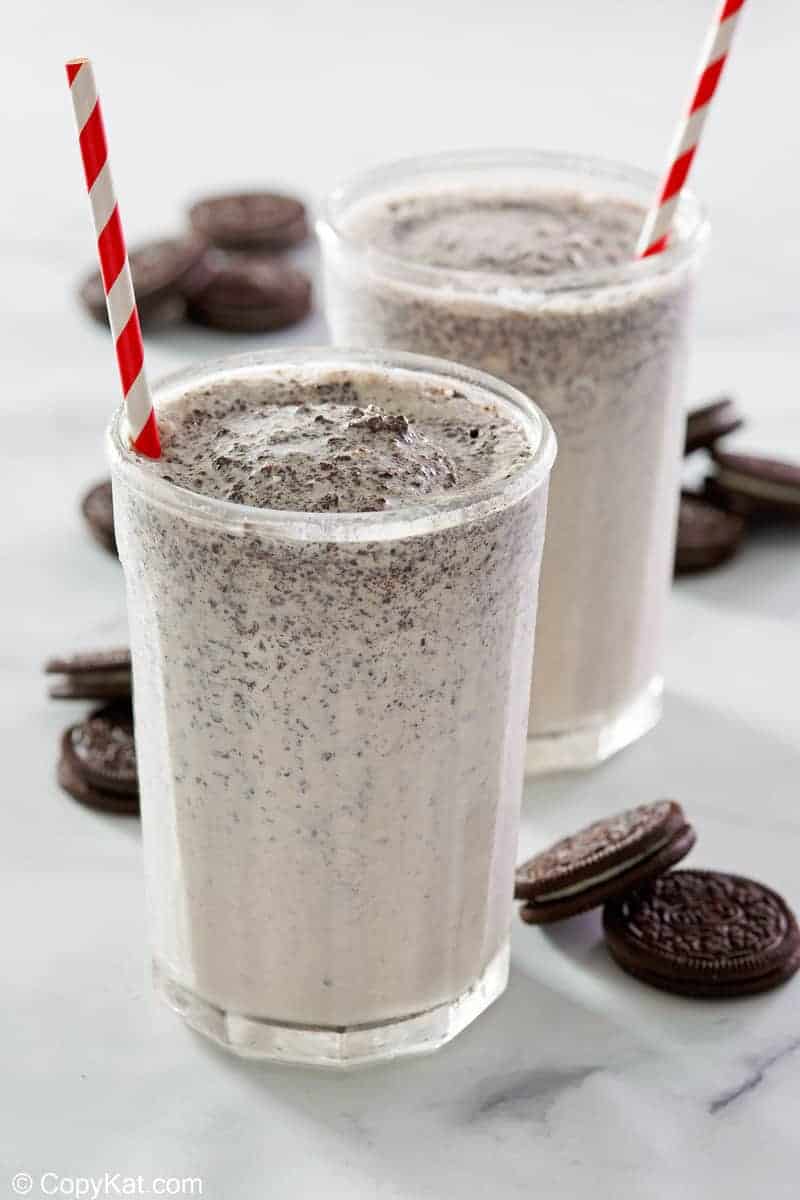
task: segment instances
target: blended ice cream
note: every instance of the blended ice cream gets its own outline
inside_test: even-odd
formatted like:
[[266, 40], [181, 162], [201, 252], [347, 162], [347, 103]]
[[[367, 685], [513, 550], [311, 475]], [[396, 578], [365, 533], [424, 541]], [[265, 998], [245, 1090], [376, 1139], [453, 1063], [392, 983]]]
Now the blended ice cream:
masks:
[[373, 512], [399, 509], [428, 499], [466, 491], [489, 478], [507, 476], [534, 454], [523, 426], [489, 405], [477, 405], [462, 393], [433, 385], [418, 395], [398, 389], [397, 382], [364, 372], [359, 386], [348, 376], [319, 383], [272, 380], [269, 387], [225, 383], [183, 399], [177, 413], [168, 409], [161, 419], [165, 452], [150, 469], [168, 481], [200, 494], [249, 506], [299, 512]]
[[[537, 644], [529, 727], [531, 767], [579, 765], [604, 757], [614, 723], [639, 703], [658, 705], [664, 609], [672, 568], [683, 416], [682, 407], [689, 290], [686, 271], [611, 286], [607, 272], [632, 261], [645, 210], [632, 200], [610, 194], [498, 184], [484, 187], [477, 181], [413, 183], [360, 196], [336, 216], [337, 228], [322, 226], [329, 314], [335, 339], [343, 344], [388, 346], [443, 356], [476, 366], [510, 382], [537, 402], [553, 423], [560, 447], [553, 473], [537, 622]], [[589, 730], [588, 744], [567, 749], [563, 738]], [[559, 288], [547, 290], [556, 275]]]
[[226, 1019], [224, 1041], [236, 1020], [326, 1030], [398, 1021], [456, 1001], [493, 971], [489, 1000], [504, 986], [538, 575], [548, 485], [537, 418], [480, 387], [412, 369], [367, 366], [311, 364], [225, 372], [163, 393], [157, 403], [164, 455], [155, 463], [117, 454], [114, 503], [131, 613], [137, 736], [151, 920], [157, 971], [166, 994], [189, 1007], [196, 998]]
[[395, 197], [365, 207], [352, 215], [347, 229], [355, 239], [400, 259], [428, 266], [491, 274], [547, 277], [558, 271], [597, 269], [626, 262], [634, 256], [637, 238], [645, 212], [636, 204], [608, 197], [590, 198], [574, 192], [523, 192], [516, 194], [459, 190]]

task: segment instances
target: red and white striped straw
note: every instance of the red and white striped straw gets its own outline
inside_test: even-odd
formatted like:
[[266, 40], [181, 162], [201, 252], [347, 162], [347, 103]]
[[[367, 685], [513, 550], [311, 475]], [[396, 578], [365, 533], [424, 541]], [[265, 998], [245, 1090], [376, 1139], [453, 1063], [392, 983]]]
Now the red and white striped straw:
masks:
[[722, 0], [707, 37], [699, 67], [699, 78], [694, 87], [688, 111], [679, 124], [668, 168], [656, 199], [645, 220], [637, 246], [637, 255], [643, 258], [663, 251], [667, 246], [671, 227], [682, 189], [689, 174], [711, 103], [717, 88], [729, 51], [736, 24], [745, 0]]
[[151, 458], [159, 458], [161, 453], [159, 434], [145, 372], [143, 342], [123, 232], [110, 170], [104, 126], [91, 63], [86, 59], [74, 59], [65, 64], [79, 137], [79, 142], [96, 234], [101, 271], [125, 404], [131, 442], [135, 450]]

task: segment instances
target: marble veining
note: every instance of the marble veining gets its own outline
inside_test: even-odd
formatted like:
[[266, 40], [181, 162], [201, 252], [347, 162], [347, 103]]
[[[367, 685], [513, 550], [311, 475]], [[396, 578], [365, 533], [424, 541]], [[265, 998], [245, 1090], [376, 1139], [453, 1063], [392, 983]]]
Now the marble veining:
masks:
[[716, 1115], [752, 1092], [763, 1084], [770, 1070], [777, 1064], [800, 1050], [800, 1037], [796, 1037], [782, 1045], [773, 1052], [750, 1061], [748, 1073], [738, 1085], [715, 1096], [709, 1103], [708, 1110], [711, 1115]]
[[543, 1119], [554, 1102], [565, 1090], [580, 1084], [600, 1068], [590, 1066], [569, 1068], [535, 1068], [531, 1070], [516, 1071], [504, 1076], [483, 1080], [477, 1090], [478, 1094], [467, 1120], [476, 1121], [497, 1117], [505, 1120], [510, 1115], [523, 1119]]

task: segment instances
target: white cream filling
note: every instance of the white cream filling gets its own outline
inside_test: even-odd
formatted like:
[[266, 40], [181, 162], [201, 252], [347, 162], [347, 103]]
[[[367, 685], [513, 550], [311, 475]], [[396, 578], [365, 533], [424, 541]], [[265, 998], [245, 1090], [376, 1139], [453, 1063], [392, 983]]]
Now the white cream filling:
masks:
[[647, 850], [603, 872], [592, 876], [591, 878], [564, 888], [541, 894], [534, 898], [533, 903], [565, 898], [593, 888], [597, 885], [624, 873], [639, 863], [645, 860], [672, 841], [674, 835], [668, 835]]
[[757, 499], [765, 499], [796, 504], [800, 504], [800, 487], [796, 484], [787, 484], [763, 480], [756, 480], [740, 472], [724, 468], [718, 470], [716, 478], [718, 483], [735, 491]]

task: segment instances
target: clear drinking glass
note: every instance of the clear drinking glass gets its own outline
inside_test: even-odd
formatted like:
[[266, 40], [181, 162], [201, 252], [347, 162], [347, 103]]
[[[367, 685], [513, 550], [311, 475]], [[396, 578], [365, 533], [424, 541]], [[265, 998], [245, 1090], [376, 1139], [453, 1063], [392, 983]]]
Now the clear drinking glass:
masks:
[[387, 254], [354, 229], [366, 212], [399, 196], [471, 189], [508, 195], [542, 189], [612, 196], [649, 205], [658, 183], [649, 173], [598, 159], [528, 151], [446, 153], [393, 164], [364, 173], [331, 193], [318, 227], [324, 251], [327, 310], [335, 342], [393, 347], [459, 360], [505, 379], [536, 401], [552, 421], [560, 449], [551, 483], [548, 523], [541, 582], [527, 762], [530, 772], [595, 765], [654, 726], [661, 713], [663, 626], [672, 572], [684, 419], [683, 410], [691, 283], [708, 234], [707, 220], [693, 198], [685, 192], [677, 211], [674, 237], [666, 253], [615, 267], [530, 276], [427, 266]]
[[190, 1025], [241, 1055], [325, 1065], [344, 1065], [433, 1049], [454, 1037], [505, 988], [538, 576], [554, 437], [546, 418], [518, 391], [469, 368], [410, 355], [327, 350], [237, 357], [179, 373], [156, 388], [156, 408], [167, 421], [170, 401], [221, 380], [258, 381], [289, 372], [297, 389], [332, 372], [379, 372], [399, 388], [451, 387], [512, 417], [529, 440], [532, 456], [506, 477], [488, 477], [464, 492], [378, 513], [308, 513], [258, 509], [195, 494], [157, 476], [127, 447], [124, 416], [118, 413], [109, 433], [117, 537], [127, 585], [135, 690], [135, 719], [151, 938], [157, 989]]

